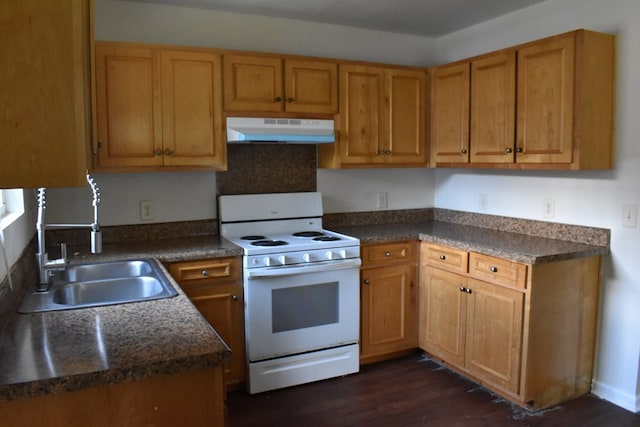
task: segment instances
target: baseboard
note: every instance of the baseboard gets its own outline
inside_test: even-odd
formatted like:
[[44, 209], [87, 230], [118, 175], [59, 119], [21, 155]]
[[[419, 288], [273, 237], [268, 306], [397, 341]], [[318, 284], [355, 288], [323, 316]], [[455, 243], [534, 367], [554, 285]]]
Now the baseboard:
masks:
[[602, 399], [606, 400], [616, 405], [635, 413], [640, 413], [640, 395], [635, 395], [624, 392], [620, 390], [597, 381], [593, 381], [592, 386], [591, 393]]

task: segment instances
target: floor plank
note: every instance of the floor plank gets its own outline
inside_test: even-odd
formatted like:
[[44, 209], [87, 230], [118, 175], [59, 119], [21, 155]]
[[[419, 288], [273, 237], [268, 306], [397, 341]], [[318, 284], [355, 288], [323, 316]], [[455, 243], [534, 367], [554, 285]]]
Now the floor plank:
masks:
[[241, 390], [228, 393], [227, 399], [228, 427], [264, 426], [279, 427], [297, 426], [312, 427], [348, 427], [352, 426], [383, 427], [427, 426], [432, 427], [529, 426], [632, 427], [640, 426], [640, 416], [590, 395], [585, 396], [547, 410], [531, 413], [513, 405], [474, 383], [445, 368], [420, 353], [400, 359], [363, 366], [358, 374], [252, 395]]

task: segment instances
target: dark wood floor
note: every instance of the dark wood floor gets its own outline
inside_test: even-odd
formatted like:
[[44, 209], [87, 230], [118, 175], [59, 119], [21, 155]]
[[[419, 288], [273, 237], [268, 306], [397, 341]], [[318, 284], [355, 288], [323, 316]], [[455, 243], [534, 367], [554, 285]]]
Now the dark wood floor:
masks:
[[531, 413], [509, 403], [481, 387], [438, 365], [421, 354], [416, 354], [404, 358], [361, 367], [361, 372], [353, 375], [252, 395], [242, 391], [230, 392], [227, 397], [228, 427], [263, 426], [277, 427], [348, 426], [389, 427], [422, 426], [438, 427], [473, 426], [546, 426], [615, 427], [640, 426], [640, 416], [589, 395], [538, 413]]

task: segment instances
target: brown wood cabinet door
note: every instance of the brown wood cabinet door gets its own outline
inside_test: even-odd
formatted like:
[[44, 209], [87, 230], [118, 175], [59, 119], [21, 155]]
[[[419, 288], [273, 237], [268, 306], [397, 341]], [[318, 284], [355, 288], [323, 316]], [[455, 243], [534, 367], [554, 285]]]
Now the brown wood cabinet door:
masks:
[[159, 51], [145, 48], [103, 45], [96, 42], [96, 79], [97, 127], [99, 144], [97, 162], [97, 167], [131, 166], [161, 166], [163, 161], [161, 98], [160, 78], [161, 77]]
[[573, 34], [544, 41], [518, 50], [517, 55], [517, 78], [518, 84], [517, 107], [518, 112], [516, 150], [516, 161], [520, 163], [572, 163], [573, 137], [575, 39]]
[[379, 148], [385, 144], [379, 138], [384, 128], [382, 123], [383, 119], [381, 112], [384, 101], [384, 69], [357, 65], [341, 65], [339, 74], [340, 106], [340, 118], [341, 122], [340, 137], [340, 155], [342, 164], [364, 164], [381, 163], [385, 160], [379, 153]]
[[435, 68], [432, 73], [431, 108], [432, 113], [431, 122], [431, 158], [433, 163], [467, 163], [469, 159], [470, 82], [470, 66], [468, 62], [460, 64]]
[[161, 54], [162, 64], [162, 113], [164, 165], [173, 166], [212, 166], [221, 168], [226, 164], [225, 153], [226, 144], [222, 140], [222, 104], [221, 59], [219, 55], [211, 53], [170, 50], [163, 50]]
[[514, 393], [518, 393], [521, 365], [522, 337], [524, 293], [473, 279], [469, 279], [468, 286], [472, 293], [461, 293], [468, 298], [467, 309], [465, 367], [477, 377]]
[[43, 0], [39, 1], [0, 1], [0, 43], [1, 49], [0, 84], [0, 188], [21, 188], [87, 186], [85, 178], [88, 162], [88, 149], [91, 138], [91, 61], [93, 2], [82, 0]]
[[385, 117], [383, 133], [388, 136], [385, 146], [380, 148], [389, 151], [385, 156], [387, 163], [403, 163], [426, 164], [427, 160], [426, 137], [426, 122], [426, 87], [427, 73], [420, 71], [416, 71], [396, 69], [386, 69], [385, 74], [386, 87], [385, 91], [388, 101], [383, 104], [385, 108]]
[[286, 59], [284, 65], [285, 99], [285, 108], [287, 112], [310, 113], [322, 113], [333, 114], [338, 112], [338, 68], [336, 63], [316, 61]]
[[248, 111], [279, 112], [283, 110], [283, 102], [284, 98], [283, 89], [282, 59], [275, 57], [267, 57], [243, 55], [224, 55], [223, 61], [224, 67], [224, 109], [230, 111]]
[[467, 294], [461, 291], [460, 287], [466, 287], [467, 278], [457, 274], [427, 267], [421, 279], [420, 290], [420, 302], [419, 343], [421, 348], [455, 366], [464, 367], [465, 347], [465, 328], [467, 304]]
[[361, 357], [415, 348], [417, 344], [416, 323], [416, 289], [414, 285], [413, 265], [409, 264], [367, 269], [362, 271], [361, 300]]
[[232, 361], [226, 364], [224, 368], [225, 384], [229, 385], [244, 381], [245, 375], [244, 328], [243, 295], [241, 286], [236, 284], [221, 285], [211, 284], [205, 286], [185, 287], [185, 291], [199, 311], [231, 349], [233, 355]]
[[471, 126], [470, 137], [471, 163], [483, 162], [490, 163], [513, 163], [515, 154], [514, 150], [515, 140], [515, 75], [516, 69], [515, 52], [506, 52], [482, 58], [472, 62], [471, 67], [471, 110], [470, 114]]

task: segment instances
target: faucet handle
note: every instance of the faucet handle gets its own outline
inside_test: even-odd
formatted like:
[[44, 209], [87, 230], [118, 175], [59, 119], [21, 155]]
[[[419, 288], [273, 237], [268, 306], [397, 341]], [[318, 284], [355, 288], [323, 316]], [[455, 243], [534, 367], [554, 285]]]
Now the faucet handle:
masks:
[[61, 243], [60, 247], [61, 255], [61, 259], [64, 263], [65, 265], [67, 262], [67, 247], [66, 243]]

